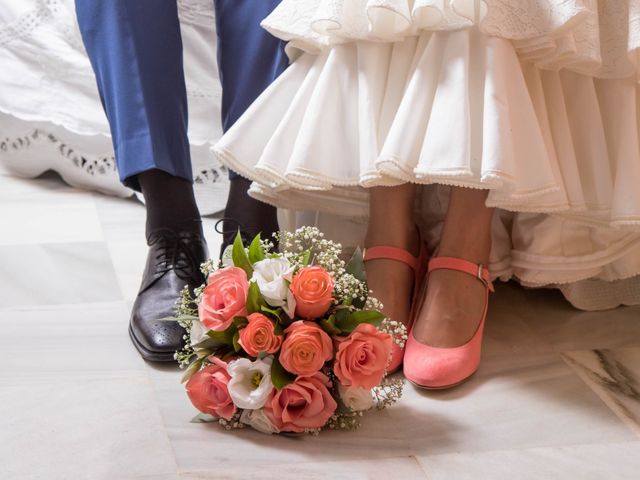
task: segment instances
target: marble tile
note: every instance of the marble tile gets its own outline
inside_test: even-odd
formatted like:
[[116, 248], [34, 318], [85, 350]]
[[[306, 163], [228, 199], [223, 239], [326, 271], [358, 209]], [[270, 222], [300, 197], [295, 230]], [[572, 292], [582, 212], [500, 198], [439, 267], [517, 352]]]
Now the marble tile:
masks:
[[508, 450], [474, 453], [457, 453], [425, 457], [419, 459], [430, 480], [537, 480], [544, 479], [553, 480], [558, 479], [601, 480], [636, 480], [640, 471], [640, 441], [608, 444], [559, 446], [552, 448], [540, 448], [520, 450]]
[[102, 240], [103, 234], [94, 202], [90, 194], [64, 185], [61, 180], [49, 177], [29, 180], [0, 176], [0, 216], [3, 226], [0, 238], [0, 246], [5, 245], [68, 242], [86, 242]]
[[635, 440], [634, 436], [559, 357], [553, 354], [488, 357], [484, 359], [480, 369], [470, 381], [454, 390], [438, 392], [417, 391], [410, 388], [402, 403], [388, 413], [397, 421], [384, 426], [386, 436], [404, 436], [410, 439], [411, 450], [416, 456], [463, 451], [467, 452], [556, 446], [571, 444], [591, 444]]
[[116, 301], [122, 299], [113, 267], [104, 242], [78, 242], [76, 243], [54, 243], [48, 244], [0, 246], [0, 308], [56, 304], [83, 303]]
[[[404, 398], [398, 405], [382, 412], [374, 412], [364, 417], [362, 427], [354, 432], [326, 432], [318, 437], [285, 438], [264, 436], [251, 430], [227, 432], [214, 425], [190, 424], [189, 420], [195, 413], [178, 381], [179, 371], [150, 367], [150, 377], [156, 391], [156, 397], [181, 471], [204, 471], [231, 466], [241, 461], [248, 467], [272, 461], [275, 456], [282, 464], [334, 461], [354, 461], [415, 455], [419, 456], [462, 451], [469, 452], [516, 448], [546, 447], [573, 444], [628, 441], [636, 438], [556, 354], [511, 356], [497, 356], [488, 358], [476, 376], [467, 384], [455, 390], [433, 394], [426, 394], [407, 385]], [[198, 445], [216, 445], [215, 451], [206, 456], [199, 454]], [[252, 451], [248, 457], [241, 452]]]
[[123, 301], [114, 303], [50, 306], [21, 309], [0, 310], [0, 381], [17, 377], [37, 377], [48, 375], [69, 377], [104, 376], [110, 377], [126, 375], [133, 373], [144, 374], [144, 363], [132, 346], [128, 333], [129, 307]]
[[156, 407], [147, 379], [141, 375], [128, 378], [96, 378], [90, 375], [83, 379], [66, 379], [59, 375], [46, 375], [35, 379], [29, 378], [8, 382], [0, 382], [0, 462], [3, 478], [10, 479], [19, 478], [61, 480], [66, 479], [94, 479], [98, 480], [129, 479], [143, 476], [176, 474], [173, 454]]
[[98, 193], [92, 193], [91, 195], [96, 207], [97, 214], [104, 232], [104, 237], [107, 242], [118, 241], [139, 241], [144, 244], [144, 239], [146, 215], [144, 205], [137, 200], [133, 198], [126, 199], [106, 196]]
[[[586, 350], [563, 353], [563, 358], [579, 375], [631, 430], [640, 436], [640, 343], [635, 347], [620, 348], [614, 349]], [[640, 449], [637, 454], [640, 456]]]
[[496, 293], [490, 297], [490, 306], [486, 324], [483, 342], [483, 357], [486, 358], [491, 356], [551, 353], [553, 350], [550, 342], [531, 327], [526, 321], [526, 317], [514, 306], [519, 304], [527, 294], [518, 284], [511, 283], [496, 283]]
[[[197, 413], [189, 401], [179, 380], [181, 372], [172, 368], [147, 365], [151, 381], [155, 389], [157, 402], [175, 452], [178, 465], [181, 472], [225, 471], [241, 463], [248, 468], [271, 462], [282, 464], [307, 463], [331, 461], [350, 461], [408, 456], [410, 439], [400, 435], [395, 438], [384, 433], [391, 420], [386, 412], [376, 415], [372, 414], [364, 419], [362, 428], [355, 432], [326, 432], [317, 437], [304, 436], [298, 437], [266, 436], [250, 429], [229, 432], [214, 424], [189, 424], [190, 419]], [[202, 454], [203, 445], [213, 447], [207, 455]]]
[[260, 465], [248, 466], [240, 462], [236, 465], [209, 472], [181, 472], [180, 476], [181, 480], [231, 480], [245, 478], [259, 478], [263, 480], [280, 480], [284, 478], [293, 478], [303, 480], [375, 480], [397, 478], [411, 480], [428, 479], [415, 457], [396, 457], [398, 458], [374, 459], [363, 461], [313, 462], [285, 464], [279, 463], [276, 458], [271, 462], [266, 462]]
[[618, 308], [614, 310], [595, 312], [588, 312], [575, 309], [563, 297], [560, 292], [553, 290], [528, 290], [511, 283], [501, 287], [493, 299], [495, 303], [504, 300], [508, 315], [512, 318], [516, 318], [530, 329], [534, 341], [544, 341], [556, 352], [571, 350], [602, 348], [612, 348], [637, 343], [640, 338], [640, 306]]
[[148, 251], [143, 235], [139, 240], [131, 240], [111, 241], [106, 244], [114, 269], [120, 291], [123, 298], [127, 300], [133, 301], [136, 297], [139, 290]]

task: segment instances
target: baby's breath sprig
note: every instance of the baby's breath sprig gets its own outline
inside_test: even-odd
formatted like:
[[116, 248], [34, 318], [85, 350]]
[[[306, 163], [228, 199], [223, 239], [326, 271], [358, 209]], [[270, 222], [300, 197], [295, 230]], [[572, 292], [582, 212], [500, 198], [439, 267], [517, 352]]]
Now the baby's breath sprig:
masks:
[[403, 348], [408, 338], [407, 329], [405, 325], [400, 322], [386, 318], [380, 323], [382, 324], [378, 327], [380, 331], [387, 333], [391, 336], [394, 342], [398, 347]]
[[180, 319], [180, 317], [190, 317], [197, 316], [197, 309], [194, 297], [193, 297], [188, 286], [185, 286], [181, 291], [179, 295], [178, 299], [176, 303], [176, 307], [175, 316]]
[[333, 414], [335, 415], [331, 416], [324, 428], [336, 430], [357, 430], [360, 426], [360, 419], [363, 413], [360, 411], [356, 412], [352, 412]]
[[279, 232], [276, 237], [279, 242], [281, 252], [287, 258], [296, 266], [302, 266], [306, 257], [308, 263], [321, 266], [335, 277], [342, 275], [345, 271], [345, 262], [339, 257], [342, 253], [342, 248], [341, 244], [325, 239], [323, 233], [318, 228], [310, 226], [303, 226], [292, 232]]
[[382, 303], [376, 298], [371, 295], [373, 291], [369, 290], [369, 295], [368, 295], [364, 305], [364, 309], [368, 310], [372, 310], [381, 311], [384, 307]]
[[240, 421], [241, 411], [237, 411], [228, 421], [222, 418], [219, 418], [218, 423], [227, 430], [238, 429], [242, 429], [246, 425]]
[[401, 398], [403, 392], [404, 382], [402, 379], [396, 378], [390, 378], [386, 377], [380, 385], [373, 388], [372, 391], [376, 407], [381, 410], [394, 404]]
[[[261, 239], [260, 242], [262, 248], [264, 253], [268, 254], [272, 253], [275, 247], [275, 246], [274, 242], [270, 239]], [[272, 237], [277, 238], [278, 234], [274, 233]]]
[[200, 269], [205, 278], [207, 278], [215, 271], [219, 268], [219, 262], [212, 260], [214, 259], [210, 259], [201, 264]]
[[365, 303], [368, 292], [367, 285], [359, 280], [353, 275], [345, 272], [343, 275], [339, 276], [335, 279], [334, 293], [338, 304], [345, 304], [349, 305], [358, 300]]

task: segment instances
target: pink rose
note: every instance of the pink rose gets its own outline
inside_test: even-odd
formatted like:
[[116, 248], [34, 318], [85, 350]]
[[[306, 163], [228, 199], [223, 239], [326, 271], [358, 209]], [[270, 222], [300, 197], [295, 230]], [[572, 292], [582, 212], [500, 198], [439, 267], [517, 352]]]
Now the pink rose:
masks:
[[307, 319], [318, 318], [325, 314], [333, 302], [334, 279], [324, 268], [318, 266], [302, 267], [295, 275], [290, 285], [290, 289], [292, 292], [296, 302], [296, 313], [301, 317]]
[[328, 389], [332, 386], [328, 377], [318, 371], [313, 376], [305, 377], [297, 377], [295, 381], [285, 386], [278, 392], [275, 388], [270, 394], [264, 407], [264, 413], [271, 422], [279, 431], [296, 432], [302, 432], [307, 428], [322, 428], [337, 409], [337, 404]]
[[279, 360], [282, 366], [289, 372], [299, 375], [308, 376], [312, 375], [320, 370], [326, 361], [330, 360], [333, 355], [332, 341], [328, 334], [321, 329], [317, 324], [305, 321], [296, 321], [289, 326], [285, 331], [285, 339], [282, 345]]
[[231, 378], [227, 371], [227, 364], [218, 358], [212, 357], [208, 358], [214, 363], [202, 369], [193, 375], [186, 384], [187, 393], [193, 405], [201, 412], [223, 418], [229, 420], [236, 411], [236, 407], [232, 401], [228, 391], [228, 383]]
[[389, 334], [379, 331], [374, 325], [364, 323], [357, 326], [355, 330], [345, 339], [339, 343], [334, 366], [334, 373], [344, 386], [352, 386], [370, 389], [380, 384], [386, 368], [389, 362], [392, 346], [392, 338]]
[[246, 352], [253, 357], [257, 357], [260, 352], [271, 353], [277, 352], [282, 344], [282, 336], [274, 334], [275, 323], [263, 314], [255, 312], [247, 317], [249, 322], [247, 326], [240, 331], [239, 337], [239, 343]]
[[212, 273], [209, 277], [198, 308], [198, 312], [201, 323], [209, 329], [216, 331], [224, 331], [231, 325], [234, 317], [246, 315], [246, 307], [249, 285], [245, 271], [237, 267], [226, 267]]

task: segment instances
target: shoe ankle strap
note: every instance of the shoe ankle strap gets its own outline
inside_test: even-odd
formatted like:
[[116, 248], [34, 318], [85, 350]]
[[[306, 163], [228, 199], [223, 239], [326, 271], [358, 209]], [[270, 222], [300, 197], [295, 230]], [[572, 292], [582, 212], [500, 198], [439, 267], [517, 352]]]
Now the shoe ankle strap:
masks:
[[439, 269], [445, 269], [458, 271], [466, 273], [479, 279], [489, 291], [494, 292], [494, 288], [490, 276], [490, 272], [484, 265], [471, 262], [463, 259], [452, 257], [434, 257], [429, 261], [428, 272]]
[[412, 254], [405, 250], [397, 247], [387, 246], [375, 246], [364, 249], [363, 258], [365, 262], [373, 260], [382, 259], [393, 260], [404, 263], [413, 269], [414, 273], [418, 271], [420, 262], [418, 258], [413, 256]]

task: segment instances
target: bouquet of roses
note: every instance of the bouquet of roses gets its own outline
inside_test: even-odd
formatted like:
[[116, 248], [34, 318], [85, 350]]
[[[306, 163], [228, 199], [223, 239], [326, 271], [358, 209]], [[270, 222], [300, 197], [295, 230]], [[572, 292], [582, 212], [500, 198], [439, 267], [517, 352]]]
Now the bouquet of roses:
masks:
[[185, 289], [179, 302], [176, 318], [187, 331], [187, 346], [176, 354], [176, 359], [186, 371], [183, 379], [189, 399], [201, 413], [193, 419], [198, 422], [217, 422], [228, 429], [248, 426], [265, 433], [303, 432], [316, 434], [323, 428], [356, 429], [363, 411], [392, 405], [402, 394], [402, 380], [385, 379], [393, 342], [402, 346], [406, 338], [406, 327], [383, 317], [380, 303], [369, 295], [360, 250], [347, 264], [341, 258], [341, 246], [325, 238], [315, 227], [303, 227], [294, 232], [282, 232], [277, 235], [280, 251], [274, 252], [272, 243], [256, 237], [246, 248], [238, 234], [231, 249], [218, 266], [211, 260], [201, 266], [208, 282], [195, 291], [195, 298]]

